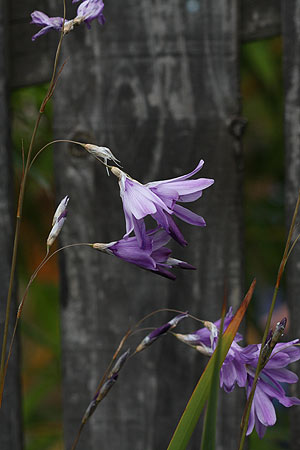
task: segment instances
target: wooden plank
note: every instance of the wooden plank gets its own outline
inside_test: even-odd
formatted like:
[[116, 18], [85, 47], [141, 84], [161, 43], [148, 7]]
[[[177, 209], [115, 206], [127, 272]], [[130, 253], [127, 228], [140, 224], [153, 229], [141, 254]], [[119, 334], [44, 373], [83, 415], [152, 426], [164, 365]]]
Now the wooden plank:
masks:
[[254, 40], [263, 39], [273, 37], [281, 34], [281, 18], [280, 14], [281, 6], [281, 0], [242, 0], [241, 5], [241, 23], [240, 32], [242, 41], [246, 42]]
[[[284, 103], [285, 107], [284, 118], [285, 140], [286, 170], [286, 180], [285, 184], [286, 188], [286, 212], [287, 226], [289, 226], [295, 206], [300, 186], [300, 93], [300, 1], [291, 0], [288, 4], [283, 2], [282, 20], [283, 36], [283, 62], [284, 84]], [[300, 294], [300, 248], [298, 243], [294, 249], [287, 267], [287, 299], [290, 310], [290, 337], [294, 339], [300, 335], [300, 322], [299, 324], [300, 310], [299, 298]], [[291, 413], [290, 415], [292, 424], [291, 447], [294, 450], [298, 449], [300, 446], [299, 425], [300, 421], [300, 412], [299, 408], [291, 408]], [[293, 396], [300, 397], [300, 385], [297, 383], [292, 386], [291, 392]], [[295, 236], [299, 233], [298, 225], [296, 225]], [[298, 363], [297, 375], [300, 376], [300, 367]], [[299, 223], [299, 217], [297, 223]]]
[[[8, 2], [9, 12], [9, 19], [10, 51], [11, 55], [10, 62], [10, 78], [9, 82], [11, 87], [14, 88], [48, 82], [51, 75], [51, 65], [54, 59], [59, 33], [50, 33], [32, 43], [31, 36], [38, 31], [39, 27], [35, 25], [30, 24], [31, 18], [30, 13], [37, 9], [49, 14], [49, 0], [41, 0], [38, 2], [35, 0], [30, 0], [25, 2], [21, 0], [15, 0], [12, 2]], [[62, 1], [57, 1], [53, 7], [53, 15], [62, 17], [63, 13]], [[67, 9], [70, 16], [76, 11], [76, 7], [67, 3]]]
[[[57, 41], [53, 35], [47, 35], [33, 43], [30, 38], [38, 27], [30, 24], [30, 13], [36, 9], [48, 12], [48, 0], [42, 0], [37, 3], [36, 0], [25, 1], [19, 0], [9, 2], [10, 8], [10, 28], [11, 66], [10, 86], [14, 88], [24, 86], [46, 82], [49, 80], [50, 73], [49, 68], [52, 62]], [[280, 0], [242, 0], [241, 7], [240, 33], [242, 41], [246, 42], [257, 39], [262, 39], [274, 36], [280, 34]], [[58, 1], [55, 5], [51, 4], [53, 15], [61, 15], [61, 6]], [[75, 5], [72, 6], [67, 4], [67, 16], [71, 18], [75, 10]], [[191, 8], [197, 8], [198, 3], [197, 0], [193, 0], [189, 2]], [[191, 48], [187, 47], [188, 52], [196, 51], [191, 42]], [[137, 49], [141, 43], [136, 41], [135, 45]]]
[[[204, 229], [179, 224], [190, 244], [186, 250], [172, 244], [175, 256], [186, 260], [198, 267], [196, 272], [179, 273], [176, 283], [157, 277], [107, 255], [100, 254], [88, 248], [74, 248], [62, 254], [61, 262], [63, 287], [62, 292], [62, 313], [65, 431], [66, 445], [69, 449], [83, 413], [120, 339], [130, 325], [149, 312], [162, 307], [186, 309], [202, 318], [214, 320], [219, 316], [226, 284], [230, 303], [237, 306], [242, 297], [242, 268], [240, 179], [241, 174], [239, 82], [237, 62], [238, 44], [238, 1], [228, 0], [205, 1], [193, 3], [180, 0], [168, 0], [162, 3], [145, 0], [125, 0], [122, 7], [122, 15], [116, 2], [107, 2], [105, 7], [106, 25], [101, 27], [94, 23], [91, 32], [80, 27], [65, 40], [63, 58], [70, 57], [54, 97], [54, 132], [56, 138], [79, 139], [110, 147], [129, 174], [143, 182], [177, 176], [191, 170], [203, 156], [206, 163], [201, 176], [215, 177], [216, 183], [190, 208], [206, 217], [208, 227]], [[95, 414], [82, 436], [78, 449], [94, 448], [113, 449], [165, 449], [205, 362], [201, 356], [174, 341], [169, 336], [135, 358], [125, 366], [117, 384]], [[117, 183], [113, 176], [107, 177], [102, 166], [73, 146], [55, 149], [55, 168], [58, 198], [67, 194], [71, 196], [68, 220], [62, 235], [62, 243], [79, 242], [108, 242], [120, 238], [124, 233], [124, 221]], [[222, 409], [232, 414], [221, 414], [218, 449], [235, 448], [238, 437], [241, 401], [233, 393], [222, 398]], [[160, 315], [147, 325], [158, 325], [168, 317]], [[198, 428], [191, 449], [199, 448], [200, 437]], [[197, 329], [197, 323], [188, 322], [184, 329]], [[136, 344], [143, 333], [135, 337]]]
[[[7, 295], [9, 276], [10, 264], [12, 252], [12, 235], [14, 227], [12, 217], [12, 193], [13, 189], [11, 159], [11, 148], [9, 136], [9, 124], [7, 80], [8, 76], [7, 65], [8, 56], [6, 52], [7, 46], [7, 21], [6, 4], [2, 1], [0, 4], [0, 118], [1, 122], [0, 137], [0, 250], [1, 254], [0, 263], [0, 346], [2, 342], [5, 317], [6, 304], [5, 300]], [[21, 413], [18, 346], [16, 342], [11, 360], [8, 369], [4, 391], [3, 404], [0, 410], [0, 446], [1, 450], [21, 449]], [[12, 322], [9, 328], [9, 335], [11, 336], [11, 327], [14, 323], [15, 311], [11, 311], [11, 316]]]

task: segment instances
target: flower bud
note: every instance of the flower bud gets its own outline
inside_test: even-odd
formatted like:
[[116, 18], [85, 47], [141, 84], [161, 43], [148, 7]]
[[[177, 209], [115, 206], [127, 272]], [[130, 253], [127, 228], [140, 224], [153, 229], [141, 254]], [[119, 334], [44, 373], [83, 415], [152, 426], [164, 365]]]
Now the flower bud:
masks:
[[56, 223], [58, 219], [66, 209], [69, 201], [69, 196], [65, 196], [59, 204], [57, 208], [53, 217], [52, 226]]
[[112, 160], [115, 164], [119, 165], [120, 161], [114, 156], [109, 148], [105, 147], [100, 147], [93, 144], [84, 144], [83, 147], [92, 155], [97, 158], [101, 158], [104, 160], [105, 164], [107, 164], [107, 160]]
[[58, 206], [53, 217], [52, 226], [52, 228], [48, 236], [47, 241], [47, 247], [49, 248], [54, 242], [58, 236], [63, 226], [67, 216], [67, 206], [69, 201], [69, 197], [67, 196], [63, 198], [63, 199]]
[[130, 349], [129, 349], [121, 355], [117, 360], [115, 364], [111, 370], [109, 376], [109, 378], [113, 376], [114, 375], [119, 373], [121, 369], [124, 365], [128, 358], [130, 353]]
[[176, 316], [171, 320], [165, 324], [159, 327], [154, 330], [143, 339], [136, 349], [136, 353], [141, 351], [143, 350], [150, 345], [157, 339], [168, 331], [176, 327], [179, 322], [184, 318], [188, 316], [188, 312], [184, 313], [183, 313]]

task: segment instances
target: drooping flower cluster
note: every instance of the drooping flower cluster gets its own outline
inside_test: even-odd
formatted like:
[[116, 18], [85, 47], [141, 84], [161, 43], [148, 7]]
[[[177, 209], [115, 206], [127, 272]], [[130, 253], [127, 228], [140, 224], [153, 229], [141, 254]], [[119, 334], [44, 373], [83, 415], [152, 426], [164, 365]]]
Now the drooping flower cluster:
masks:
[[[188, 174], [167, 180], [150, 182], [144, 185], [133, 179], [118, 167], [108, 165], [106, 161], [111, 160], [119, 167], [119, 161], [107, 147], [102, 147], [92, 144], [85, 144], [76, 142], [102, 163], [118, 178], [125, 217], [126, 231], [122, 239], [108, 243], [94, 243], [93, 248], [118, 257], [142, 268], [171, 279], [177, 278], [169, 271], [174, 267], [186, 269], [195, 269], [192, 265], [180, 260], [171, 257], [171, 250], [165, 247], [168, 241], [172, 238], [182, 246], [186, 246], [187, 242], [174, 220], [174, 216], [190, 224], [202, 227], [206, 225], [205, 221], [202, 216], [198, 215], [184, 207], [180, 203], [192, 202], [200, 198], [203, 191], [214, 183], [213, 179], [203, 178], [189, 179], [203, 167], [204, 161], [200, 160], [196, 168]], [[33, 40], [45, 34], [52, 29], [59, 30], [63, 29], [65, 34], [72, 30], [74, 26], [85, 22], [89, 28], [91, 22], [96, 18], [101, 25], [105, 20], [103, 14], [104, 5], [102, 0], [85, 0], [78, 5], [76, 18], [69, 20], [65, 20], [61, 17], [50, 17], [40, 11], [34, 11], [31, 15], [32, 23], [42, 26], [41, 30], [32, 37]], [[157, 222], [157, 227], [153, 230], [147, 230], [144, 222], [145, 216], [150, 216]], [[56, 238], [56, 229], [60, 232], [63, 220], [51, 232], [47, 242], [48, 248]], [[76, 3], [81, 0], [72, 0]]]
[[[274, 406], [272, 401], [275, 399], [281, 404], [286, 407], [294, 405], [300, 405], [300, 399], [293, 397], [288, 397], [281, 383], [293, 384], [298, 381], [298, 376], [285, 367], [291, 363], [300, 359], [300, 352], [299, 339], [284, 343], [277, 343], [260, 373], [254, 396], [249, 419], [247, 434], [248, 435], [253, 431], [254, 425], [260, 438], [264, 436], [267, 427], [275, 424], [276, 420], [276, 415]], [[244, 387], [248, 398], [252, 386], [260, 352], [260, 344], [249, 345], [243, 348], [239, 344], [242, 338], [238, 333], [234, 340], [222, 366], [220, 373], [220, 386], [228, 393], [234, 389], [236, 384], [240, 387]], [[173, 334], [181, 341], [193, 347], [198, 351], [210, 357], [215, 349], [217, 344], [220, 324], [220, 320], [214, 323], [208, 322], [205, 323], [206, 327], [198, 330], [190, 334]], [[225, 318], [224, 325], [225, 331], [233, 316], [231, 308]]]
[[[111, 171], [119, 180], [120, 194], [122, 200], [126, 226], [126, 232], [121, 240], [111, 242], [106, 244], [100, 243], [93, 244], [93, 248], [115, 256], [170, 279], [177, 278], [168, 270], [174, 267], [186, 269], [196, 269], [192, 265], [180, 260], [171, 257], [171, 250], [165, 247], [171, 237], [184, 246], [188, 244], [173, 219], [174, 215], [191, 224], [205, 227], [205, 222], [202, 217], [177, 204], [177, 202], [186, 202], [195, 200], [202, 196], [202, 191], [213, 184], [214, 180], [205, 178], [189, 179], [202, 168], [205, 161], [201, 160], [197, 166], [191, 173], [172, 179], [161, 181], [152, 182], [144, 185], [135, 180], [117, 167], [110, 167]], [[149, 214], [157, 223], [157, 228], [147, 231], [144, 220]], [[135, 236], [130, 236], [133, 231]]]
[[[55, 30], [60, 31], [64, 25], [64, 32], [65, 34], [73, 30], [74, 26], [80, 25], [81, 23], [85, 23], [89, 29], [92, 21], [96, 19], [102, 25], [106, 22], [103, 14], [103, 10], [104, 6], [103, 0], [85, 0], [78, 6], [77, 10], [77, 14], [74, 19], [69, 20], [65, 20], [61, 17], [50, 17], [46, 14], [40, 11], [34, 11], [31, 15], [32, 20], [31, 23], [44, 27], [32, 37], [33, 42], [37, 38], [47, 33], [51, 30]], [[80, 0], [73, 0], [73, 3], [76, 3]]]

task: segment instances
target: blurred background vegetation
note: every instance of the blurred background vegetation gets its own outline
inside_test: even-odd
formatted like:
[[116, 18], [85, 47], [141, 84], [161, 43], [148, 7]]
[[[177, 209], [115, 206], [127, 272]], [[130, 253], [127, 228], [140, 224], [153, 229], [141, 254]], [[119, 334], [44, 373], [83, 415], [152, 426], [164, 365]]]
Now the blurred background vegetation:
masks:
[[[258, 282], [254, 301], [248, 316], [247, 343], [259, 342], [261, 327], [270, 299], [283, 249], [285, 236], [284, 221], [284, 185], [282, 73], [281, 69], [282, 47], [280, 38], [243, 44], [241, 57], [242, 71], [241, 84], [243, 115], [248, 121], [244, 142], [245, 170], [244, 199], [246, 276], [247, 286], [255, 275]], [[63, 449], [62, 431], [60, 335], [57, 263], [53, 259], [42, 271], [30, 291], [24, 311], [21, 327], [22, 357], [22, 377], [24, 398], [23, 409], [26, 450], [54, 450]], [[23, 228], [19, 267], [20, 281], [19, 287], [22, 292], [32, 272], [45, 254], [45, 242], [51, 226], [52, 212], [55, 208], [53, 178], [52, 149], [47, 149], [38, 159], [32, 170], [25, 201]], [[36, 115], [47, 86], [34, 86], [13, 91], [11, 103], [13, 123], [13, 137], [16, 190], [18, 185], [22, 169], [21, 147], [27, 148]], [[251, 437], [251, 450], [288, 449], [288, 417], [279, 411], [279, 419], [275, 427], [269, 428], [263, 441], [259, 441], [255, 431]], [[52, 139], [51, 121], [53, 112], [48, 105], [35, 148], [39, 148]], [[282, 301], [278, 309], [279, 316], [287, 315], [286, 306]]]

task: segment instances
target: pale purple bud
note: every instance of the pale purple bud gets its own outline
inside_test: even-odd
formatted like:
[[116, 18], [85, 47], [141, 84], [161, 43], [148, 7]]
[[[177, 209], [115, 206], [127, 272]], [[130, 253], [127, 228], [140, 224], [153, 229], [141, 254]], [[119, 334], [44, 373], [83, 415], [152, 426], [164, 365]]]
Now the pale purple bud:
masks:
[[120, 356], [111, 370], [109, 376], [109, 378], [119, 373], [121, 369], [124, 365], [128, 358], [130, 353], [130, 349], [129, 349]]
[[98, 394], [96, 398], [96, 401], [99, 402], [107, 395], [109, 391], [113, 386], [117, 380], [118, 378], [118, 374], [116, 373], [114, 374], [106, 380], [100, 389]]
[[64, 211], [58, 219], [57, 221], [52, 228], [47, 239], [47, 247], [50, 247], [54, 242], [58, 236], [63, 226], [66, 219], [67, 213], [67, 211]]
[[67, 196], [63, 198], [63, 199], [58, 206], [55, 212], [52, 223], [52, 228], [47, 239], [47, 247], [49, 248], [54, 242], [58, 236], [63, 226], [66, 219], [67, 213], [67, 206], [69, 201], [69, 197]]
[[178, 315], [171, 320], [165, 324], [157, 328], [147, 335], [138, 346], [136, 350], [136, 353], [141, 351], [143, 350], [157, 340], [160, 336], [164, 335], [168, 331], [176, 327], [177, 325], [183, 318], [188, 317], [188, 312], [186, 312]]
[[65, 196], [61, 201], [58, 206], [55, 212], [53, 217], [52, 226], [57, 222], [59, 218], [62, 214], [64, 211], [65, 213], [69, 200], [69, 196]]

